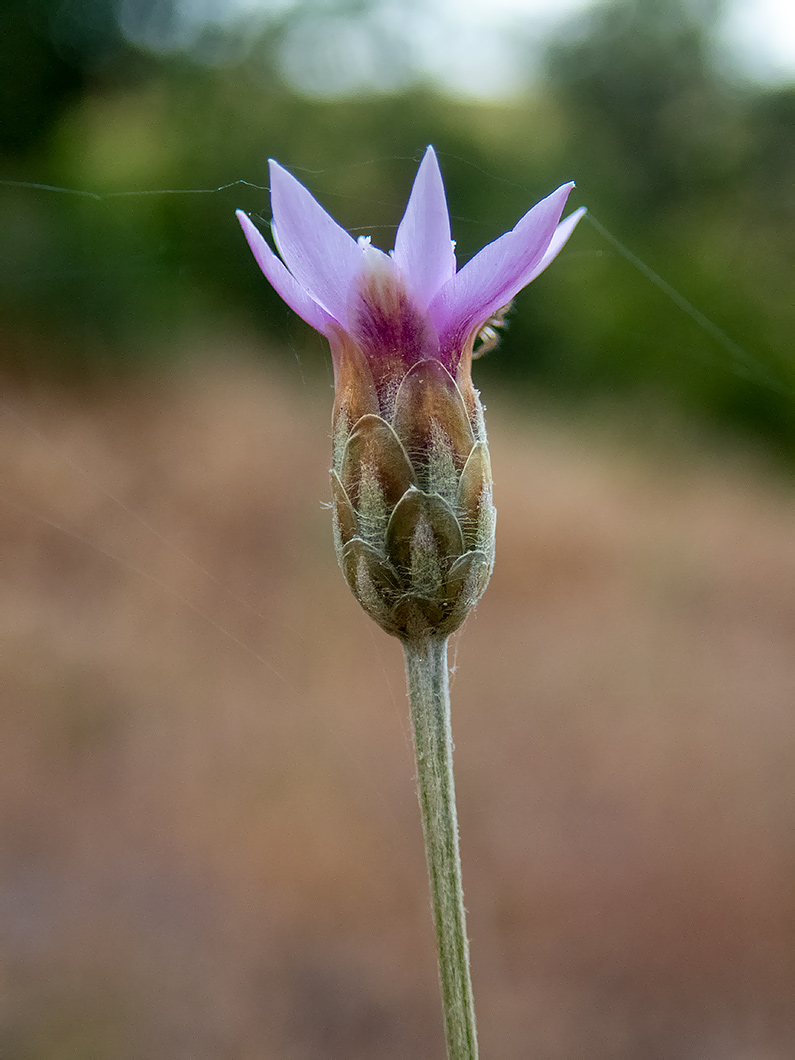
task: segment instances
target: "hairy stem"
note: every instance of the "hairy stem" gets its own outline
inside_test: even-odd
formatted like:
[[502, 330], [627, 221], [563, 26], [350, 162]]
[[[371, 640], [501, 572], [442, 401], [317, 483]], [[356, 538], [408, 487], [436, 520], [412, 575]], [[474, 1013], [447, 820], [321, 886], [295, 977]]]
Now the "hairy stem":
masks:
[[447, 658], [447, 638], [423, 638], [404, 641], [407, 681], [413, 727], [419, 798], [437, 942], [440, 981], [448, 1060], [477, 1060], [478, 1052], [464, 908], [452, 762], [452, 746]]

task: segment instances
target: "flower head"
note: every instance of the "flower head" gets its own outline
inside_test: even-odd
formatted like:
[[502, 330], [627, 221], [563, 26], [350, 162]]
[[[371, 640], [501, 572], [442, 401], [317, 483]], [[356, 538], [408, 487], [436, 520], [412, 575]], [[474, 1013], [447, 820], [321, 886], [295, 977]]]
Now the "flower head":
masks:
[[350, 586], [366, 610], [388, 631], [402, 637], [444, 634], [457, 627], [484, 590], [493, 562], [494, 509], [482, 406], [470, 379], [473, 344], [483, 325], [547, 267], [563, 246], [585, 210], [559, 221], [573, 183], [566, 183], [532, 208], [516, 225], [457, 270], [444, 186], [434, 151], [429, 146], [419, 168], [391, 255], [383, 253], [365, 236], [356, 241], [329, 216], [304, 187], [275, 161], [270, 161], [272, 235], [282, 261], [243, 211], [236, 212], [258, 264], [277, 292], [309, 324], [329, 339], [335, 370], [333, 491], [337, 552]]

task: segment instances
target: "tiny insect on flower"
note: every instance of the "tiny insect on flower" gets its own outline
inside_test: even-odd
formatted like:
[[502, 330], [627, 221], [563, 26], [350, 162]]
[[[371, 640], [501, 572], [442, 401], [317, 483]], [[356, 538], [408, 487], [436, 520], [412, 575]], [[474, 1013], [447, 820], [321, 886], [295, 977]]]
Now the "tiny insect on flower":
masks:
[[330, 341], [335, 373], [332, 481], [335, 545], [342, 570], [360, 604], [386, 631], [405, 640], [430, 635], [446, 636], [458, 627], [484, 591], [493, 566], [495, 513], [482, 405], [471, 380], [471, 359], [492, 346], [509, 302], [558, 255], [585, 210], [581, 209], [559, 221], [573, 183], [565, 184], [531, 209], [512, 230], [485, 247], [457, 272], [445, 192], [435, 153], [429, 146], [419, 168], [391, 255], [384, 254], [365, 236], [356, 241], [330, 217], [301, 184], [273, 160], [270, 164], [272, 233], [281, 261], [245, 213], [236, 212], [259, 267], [286, 303]]
[[477, 359], [494, 349], [499, 342], [500, 330], [507, 325], [507, 315], [513, 307], [513, 299], [504, 306], [500, 308], [488, 318], [476, 336], [471, 359]]

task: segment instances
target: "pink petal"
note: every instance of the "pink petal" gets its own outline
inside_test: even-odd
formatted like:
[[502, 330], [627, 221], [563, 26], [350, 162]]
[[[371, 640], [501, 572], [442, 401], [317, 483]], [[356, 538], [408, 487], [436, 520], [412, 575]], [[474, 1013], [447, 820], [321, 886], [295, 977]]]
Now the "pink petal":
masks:
[[535, 267], [526, 283], [533, 281], [542, 273], [555, 258], [566, 243], [578, 223], [587, 211], [584, 206], [575, 211], [564, 220], [558, 224], [552, 239], [539, 264]]
[[401, 363], [404, 371], [417, 360], [437, 357], [439, 349], [439, 342], [426, 305], [418, 300], [408, 288], [404, 276], [392, 258], [373, 246], [364, 245], [361, 271], [352, 286], [348, 312], [348, 333], [364, 354], [370, 364], [381, 362], [381, 372], [394, 372]]
[[237, 210], [236, 214], [254, 256], [262, 271], [276, 291], [287, 304], [312, 327], [321, 332], [326, 332], [328, 324], [333, 322], [333, 318], [308, 294], [274, 253], [263, 236], [242, 210]]
[[361, 264], [361, 249], [349, 234], [337, 224], [296, 179], [274, 161], [269, 161], [273, 220], [272, 229], [275, 242], [284, 262], [301, 287], [333, 317], [344, 325], [346, 321], [346, 307], [351, 283]]
[[393, 258], [408, 280], [415, 294], [428, 305], [441, 286], [455, 274], [455, 262], [447, 202], [441, 174], [434, 150], [429, 145], [417, 173], [407, 207], [397, 232]]
[[531, 209], [512, 230], [485, 247], [473, 258], [439, 291], [430, 307], [431, 316], [439, 332], [443, 350], [453, 357], [459, 352], [472, 329], [513, 298], [541, 269], [545, 254], [552, 244], [562, 209], [573, 186], [573, 182], [562, 186]]

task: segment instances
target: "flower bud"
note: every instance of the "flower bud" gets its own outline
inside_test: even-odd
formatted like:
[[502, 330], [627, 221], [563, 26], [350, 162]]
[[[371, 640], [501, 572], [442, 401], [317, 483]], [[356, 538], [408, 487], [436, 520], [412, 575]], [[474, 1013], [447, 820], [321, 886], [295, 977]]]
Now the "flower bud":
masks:
[[573, 183], [563, 185], [527, 212], [514, 228], [483, 248], [461, 269], [457, 270], [444, 187], [434, 151], [429, 147], [421, 164], [390, 256], [372, 246], [368, 236], [354, 241], [289, 173], [271, 159], [272, 233], [282, 261], [245, 214], [237, 214], [256, 260], [275, 289], [304, 320], [330, 340], [335, 374], [332, 485], [336, 553], [349, 585], [362, 606], [386, 631], [405, 640], [447, 635], [458, 628], [484, 591], [493, 566], [495, 517], [490, 466], [482, 408], [470, 376], [474, 342], [481, 332], [490, 346], [507, 304], [557, 257], [585, 210], [559, 220]]

